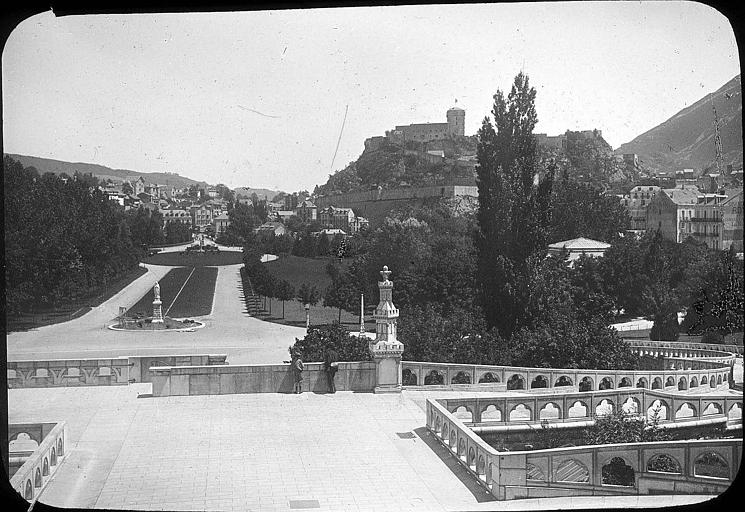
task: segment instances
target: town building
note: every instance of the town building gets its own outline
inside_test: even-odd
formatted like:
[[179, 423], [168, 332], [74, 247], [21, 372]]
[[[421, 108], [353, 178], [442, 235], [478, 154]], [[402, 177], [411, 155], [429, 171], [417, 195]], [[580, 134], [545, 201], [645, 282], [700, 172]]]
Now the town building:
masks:
[[621, 197], [621, 203], [626, 209], [630, 218], [630, 229], [635, 231], [639, 230], [643, 231], [647, 229], [647, 221], [646, 214], [647, 208], [653, 198], [659, 191], [661, 187], [655, 186], [635, 186], [628, 194]]
[[298, 204], [295, 210], [295, 214], [304, 222], [309, 222], [317, 220], [318, 216], [318, 210], [317, 206], [310, 201], [306, 199]]
[[348, 226], [351, 234], [355, 234], [365, 229], [369, 229], [369, 222], [365, 217], [355, 216], [349, 224]]
[[256, 233], [263, 237], [280, 236], [286, 234], [286, 229], [284, 225], [280, 222], [266, 222], [257, 228], [256, 229]]
[[169, 207], [161, 210], [162, 218], [163, 216], [164, 227], [170, 224], [175, 222], [185, 224], [191, 227], [192, 223], [192, 216], [188, 210], [179, 208]]
[[350, 208], [343, 208], [330, 206], [319, 211], [318, 215], [318, 219], [323, 227], [328, 228], [333, 228], [345, 230], [349, 231], [349, 226], [354, 220], [355, 216], [354, 211]]
[[215, 235], [218, 236], [225, 233], [227, 229], [230, 225], [230, 219], [227, 213], [223, 212], [213, 218], [214, 227]]
[[275, 214], [276, 218], [281, 221], [284, 222], [288, 221], [291, 217], [295, 215], [295, 212], [292, 210], [278, 210]]
[[727, 199], [727, 195], [711, 193], [712, 194], [702, 194], [698, 196], [693, 216], [686, 224], [690, 224], [691, 234], [695, 239], [706, 244], [709, 248], [717, 250], [721, 247], [722, 226], [721, 203]]
[[743, 189], [732, 191], [725, 200], [720, 203], [722, 224], [721, 231], [720, 248], [724, 250], [730, 250], [731, 247], [737, 253], [743, 253]]
[[695, 186], [693, 187], [683, 187], [672, 189], [661, 189], [652, 199], [647, 208], [647, 230], [660, 231], [664, 238], [677, 242], [682, 242], [693, 233], [692, 221], [700, 193]]
[[212, 223], [213, 219], [213, 210], [209, 206], [202, 204], [204, 205], [195, 205], [190, 207], [190, 212], [193, 226], [201, 229], [205, 228]]
[[327, 237], [328, 239], [332, 239], [337, 236], [346, 237], [347, 233], [341, 229], [331, 228], [327, 228], [313, 234]]
[[549, 243], [548, 256], [560, 256], [565, 251], [568, 253], [567, 260], [572, 267], [575, 261], [582, 256], [595, 257], [603, 257], [605, 253], [611, 246], [610, 244], [582, 237], [550, 244]]
[[677, 188], [682, 186], [691, 185], [697, 185], [698, 179], [693, 169], [683, 169], [675, 172], [675, 187]]

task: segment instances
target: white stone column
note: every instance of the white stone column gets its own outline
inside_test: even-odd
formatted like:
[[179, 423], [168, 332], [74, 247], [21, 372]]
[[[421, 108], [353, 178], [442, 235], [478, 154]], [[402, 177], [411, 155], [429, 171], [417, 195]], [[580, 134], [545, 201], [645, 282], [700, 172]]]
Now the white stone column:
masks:
[[384, 393], [389, 392], [400, 393], [402, 384], [402, 372], [401, 363], [404, 347], [402, 343], [397, 340], [397, 320], [399, 313], [392, 301], [392, 294], [393, 282], [388, 279], [390, 272], [385, 265], [382, 271], [383, 281], [378, 282], [380, 293], [380, 300], [374, 314], [374, 318], [376, 322], [376, 337], [369, 345], [370, 353], [376, 365], [376, 385], [374, 389], [374, 393]]

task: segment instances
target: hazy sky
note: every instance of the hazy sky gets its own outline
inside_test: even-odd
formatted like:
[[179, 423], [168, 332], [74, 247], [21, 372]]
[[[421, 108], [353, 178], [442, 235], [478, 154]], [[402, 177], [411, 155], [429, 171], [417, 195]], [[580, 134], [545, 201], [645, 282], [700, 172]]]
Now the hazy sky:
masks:
[[[346, 8], [230, 13], [56, 16], [49, 12], [24, 20], [9, 37], [2, 55], [4, 151], [148, 172], [171, 171], [206, 182], [294, 191], [324, 183], [329, 174], [359, 157], [366, 139], [402, 123], [445, 122], [445, 111], [456, 103], [466, 110], [466, 134], [474, 134], [490, 110], [496, 89], [508, 90], [515, 75], [524, 69], [537, 91], [538, 131], [556, 135], [568, 129], [599, 129], [614, 148], [653, 127], [741, 73], [735, 39], [728, 20], [712, 8], [692, 2], [585, 2]], [[333, 167], [332, 162], [347, 104], [348, 114]]]

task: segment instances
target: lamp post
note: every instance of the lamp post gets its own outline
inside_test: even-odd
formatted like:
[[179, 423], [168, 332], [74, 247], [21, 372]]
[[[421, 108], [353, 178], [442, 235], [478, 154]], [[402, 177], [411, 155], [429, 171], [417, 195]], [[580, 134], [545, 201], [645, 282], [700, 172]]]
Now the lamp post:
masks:
[[310, 329], [309, 328], [309, 313], [310, 305], [309, 303], [305, 303], [304, 308], [305, 308], [306, 316], [306, 330]]

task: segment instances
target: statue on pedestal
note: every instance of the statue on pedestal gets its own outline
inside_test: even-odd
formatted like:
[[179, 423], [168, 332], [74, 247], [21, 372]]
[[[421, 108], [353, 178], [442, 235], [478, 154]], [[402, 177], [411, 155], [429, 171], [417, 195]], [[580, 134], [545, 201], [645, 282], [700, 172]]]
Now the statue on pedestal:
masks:
[[156, 282], [153, 288], [154, 298], [153, 304], [153, 308], [152, 323], [163, 323], [164, 321], [161, 307], [162, 303], [160, 299], [160, 287], [158, 282]]

